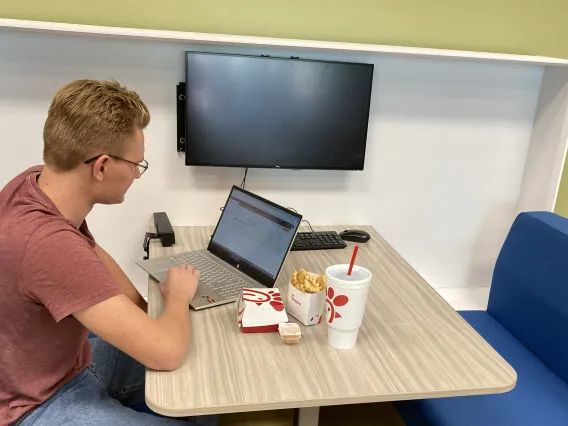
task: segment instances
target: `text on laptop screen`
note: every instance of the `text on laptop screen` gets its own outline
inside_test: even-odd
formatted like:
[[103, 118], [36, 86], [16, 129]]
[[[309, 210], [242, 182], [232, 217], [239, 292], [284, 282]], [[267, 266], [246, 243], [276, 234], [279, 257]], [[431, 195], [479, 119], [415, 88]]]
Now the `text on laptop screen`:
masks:
[[281, 209], [275, 207], [245, 193], [233, 189], [226, 205], [212, 240], [213, 243], [222, 247], [251, 265], [263, 271], [275, 279], [299, 225], [299, 218]]

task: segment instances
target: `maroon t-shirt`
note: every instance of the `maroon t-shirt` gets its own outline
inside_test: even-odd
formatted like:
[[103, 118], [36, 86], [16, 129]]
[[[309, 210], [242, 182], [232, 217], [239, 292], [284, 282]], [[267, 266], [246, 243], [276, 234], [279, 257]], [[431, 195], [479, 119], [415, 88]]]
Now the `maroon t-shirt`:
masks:
[[42, 170], [41, 166], [29, 169], [9, 182], [0, 193], [0, 426], [8, 425], [50, 397], [53, 393], [83, 370], [91, 362], [91, 350], [88, 341], [88, 330], [72, 316], [73, 312], [99, 303], [120, 293], [118, 287], [94, 251], [95, 242], [85, 223], [78, 229], [60, 213], [55, 205], [38, 187], [37, 178]]

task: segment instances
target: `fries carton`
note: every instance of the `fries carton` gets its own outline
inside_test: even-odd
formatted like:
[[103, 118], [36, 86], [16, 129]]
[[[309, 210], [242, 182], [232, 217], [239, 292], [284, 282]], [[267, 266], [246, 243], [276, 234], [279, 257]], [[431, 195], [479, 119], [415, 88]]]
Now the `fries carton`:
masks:
[[301, 270], [294, 273], [290, 280], [289, 284], [287, 301], [288, 311], [292, 316], [299, 320], [303, 325], [310, 325], [319, 324], [321, 320], [326, 298], [326, 294], [325, 277], [312, 273]]
[[252, 333], [275, 332], [279, 332], [279, 324], [288, 322], [288, 317], [278, 288], [244, 288], [239, 299], [237, 311], [237, 323], [243, 333]]

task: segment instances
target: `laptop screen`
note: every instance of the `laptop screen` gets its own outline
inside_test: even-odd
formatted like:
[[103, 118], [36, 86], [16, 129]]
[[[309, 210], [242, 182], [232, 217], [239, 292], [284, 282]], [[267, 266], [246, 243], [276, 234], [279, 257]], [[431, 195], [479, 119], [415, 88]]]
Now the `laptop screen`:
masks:
[[219, 252], [225, 252], [233, 262], [228, 261], [245, 273], [251, 268], [275, 281], [281, 268], [301, 221], [300, 215], [244, 190], [237, 187], [233, 187], [211, 240], [209, 249], [220, 257], [227, 261]]

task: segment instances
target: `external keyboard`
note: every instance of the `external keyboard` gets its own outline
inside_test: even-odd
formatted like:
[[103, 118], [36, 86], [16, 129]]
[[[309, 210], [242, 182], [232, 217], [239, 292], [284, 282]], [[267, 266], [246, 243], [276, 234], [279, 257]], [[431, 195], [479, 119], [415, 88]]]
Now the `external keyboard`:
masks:
[[335, 231], [327, 231], [321, 232], [298, 232], [290, 250], [293, 251], [311, 250], [334, 249], [339, 249], [346, 248], [346, 244]]
[[170, 257], [170, 261], [176, 265], [186, 264], [194, 266], [200, 271], [199, 283], [202, 284], [215, 291], [227, 299], [238, 298], [243, 288], [247, 286], [246, 282], [231, 272], [208, 257], [198, 252], [183, 253]]

